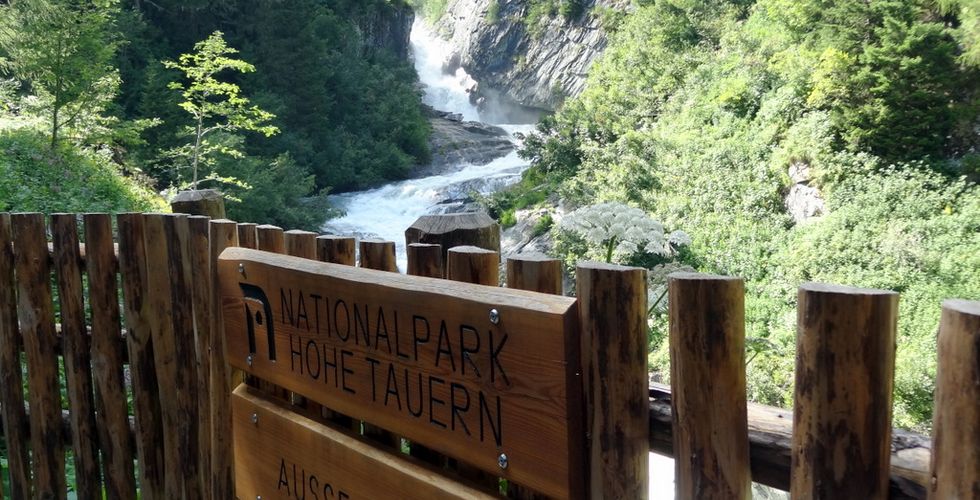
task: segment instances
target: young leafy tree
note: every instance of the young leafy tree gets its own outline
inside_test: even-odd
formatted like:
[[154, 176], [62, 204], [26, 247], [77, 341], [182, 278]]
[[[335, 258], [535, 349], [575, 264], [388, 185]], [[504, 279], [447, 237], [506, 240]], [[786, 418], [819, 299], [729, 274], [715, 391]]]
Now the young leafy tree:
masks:
[[[254, 66], [242, 60], [232, 58], [239, 51], [227, 45], [220, 31], [216, 31], [206, 39], [195, 44], [195, 53], [180, 55], [178, 62], [167, 61], [163, 63], [166, 67], [182, 71], [186, 77], [187, 83], [173, 82], [168, 87], [182, 92], [183, 101], [179, 106], [192, 116], [193, 125], [186, 129], [193, 142], [169, 152], [170, 156], [188, 160], [193, 173], [191, 182], [186, 186], [193, 189], [206, 180], [218, 180], [229, 181], [234, 179], [217, 177], [214, 173], [204, 178], [199, 177], [200, 165], [213, 166], [214, 156], [221, 153], [235, 157], [245, 156], [240, 149], [241, 140], [233, 135], [239, 131], [255, 131], [268, 137], [278, 133], [278, 128], [268, 123], [276, 116], [251, 104], [248, 98], [242, 96], [240, 87], [233, 83], [219, 79], [222, 72], [229, 70], [244, 73], [255, 72]], [[212, 135], [219, 132], [225, 133], [224, 140], [208, 140]]]
[[113, 99], [118, 88], [118, 74], [112, 62], [118, 46], [113, 23], [117, 0], [11, 0], [7, 6], [0, 5], [0, 47], [7, 56], [2, 62], [2, 69], [30, 86], [31, 90], [48, 102], [51, 146], [55, 147], [63, 130], [71, 126], [88, 113], [99, 112]]

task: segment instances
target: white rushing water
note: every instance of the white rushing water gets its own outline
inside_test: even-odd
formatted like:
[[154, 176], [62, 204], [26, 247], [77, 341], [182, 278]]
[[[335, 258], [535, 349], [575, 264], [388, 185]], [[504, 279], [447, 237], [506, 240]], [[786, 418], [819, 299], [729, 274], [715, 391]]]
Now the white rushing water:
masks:
[[[472, 191], [487, 194], [517, 181], [527, 165], [515, 152], [483, 166], [462, 164], [445, 174], [396, 182], [371, 190], [340, 194], [331, 197], [332, 204], [346, 211], [346, 216], [328, 221], [323, 229], [330, 233], [379, 238], [396, 242], [397, 261], [401, 272], [406, 270], [404, 231], [421, 215], [444, 213], [455, 205], [450, 200], [460, 200]], [[449, 76], [442, 71], [443, 63], [451, 53], [451, 48], [417, 20], [411, 35], [411, 47], [420, 80], [425, 87], [424, 102], [438, 110], [461, 114], [465, 120], [480, 120], [480, 112], [470, 103], [467, 91], [475, 82], [462, 68]], [[494, 123], [511, 133], [533, 131], [533, 124], [510, 124]]]

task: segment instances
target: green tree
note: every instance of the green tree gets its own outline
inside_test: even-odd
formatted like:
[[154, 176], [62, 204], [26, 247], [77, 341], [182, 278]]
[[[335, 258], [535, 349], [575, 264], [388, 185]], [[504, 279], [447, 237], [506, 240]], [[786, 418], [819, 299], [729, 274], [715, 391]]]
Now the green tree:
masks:
[[9, 58], [2, 61], [2, 67], [8, 73], [29, 84], [32, 91], [45, 99], [49, 114], [51, 148], [56, 148], [62, 130], [70, 127], [88, 114], [101, 112], [117, 93], [119, 81], [113, 61], [118, 45], [113, 19], [116, 8], [116, 0], [15, 0], [0, 8], [0, 46]]
[[[236, 157], [245, 156], [239, 146], [241, 142], [233, 133], [240, 131], [252, 131], [260, 133], [268, 137], [278, 133], [278, 128], [268, 123], [276, 116], [250, 104], [249, 99], [241, 95], [241, 88], [236, 84], [218, 79], [221, 73], [228, 70], [244, 73], [255, 72], [254, 66], [244, 61], [231, 57], [239, 51], [227, 45], [220, 31], [216, 31], [206, 39], [194, 45], [195, 53], [180, 55], [178, 62], [167, 61], [163, 63], [166, 67], [183, 71], [188, 83], [173, 82], [168, 87], [182, 92], [183, 101], [178, 105], [192, 116], [194, 124], [186, 129], [186, 133], [192, 138], [192, 142], [170, 151], [167, 156], [189, 160], [193, 175], [188, 187], [195, 188], [204, 180], [234, 180], [230, 178], [220, 178], [213, 174], [201, 179], [199, 175], [199, 165], [213, 166], [213, 157], [219, 153]], [[222, 140], [209, 140], [209, 136], [218, 132], [224, 133]]]

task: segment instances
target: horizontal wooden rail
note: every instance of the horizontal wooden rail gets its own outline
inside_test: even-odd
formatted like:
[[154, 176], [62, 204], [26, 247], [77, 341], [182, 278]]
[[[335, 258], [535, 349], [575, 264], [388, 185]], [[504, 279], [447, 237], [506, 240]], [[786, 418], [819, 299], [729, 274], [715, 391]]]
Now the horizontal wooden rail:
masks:
[[[61, 430], [60, 434], [63, 443], [70, 446], [72, 437], [72, 433], [70, 421], [70, 411], [64, 409], [61, 411], [62, 417]], [[22, 436], [30, 436], [30, 429], [28, 424], [31, 414], [31, 412], [28, 404], [24, 404], [27, 418], [19, 432]], [[135, 417], [130, 415], [128, 418], [129, 433], [135, 437]], [[6, 430], [3, 426], [2, 420], [0, 420], [0, 435], [6, 436]]]
[[[87, 256], [86, 247], [86, 243], [79, 243], [79, 254], [80, 262], [82, 263], [86, 262]], [[48, 250], [49, 258], [53, 259], [54, 247], [53, 243], [49, 242], [47, 245]], [[118, 243], [114, 243], [114, 261], [118, 260], [119, 247]]]
[[[790, 474], [793, 415], [792, 411], [756, 404], [749, 403], [747, 410], [752, 481], [788, 492], [790, 485]], [[914, 433], [895, 429], [892, 436], [890, 486], [890, 498], [925, 498], [929, 475], [929, 463], [931, 451], [931, 439]], [[669, 387], [661, 384], [651, 384], [649, 405], [650, 451], [673, 457], [672, 433], [671, 392]]]

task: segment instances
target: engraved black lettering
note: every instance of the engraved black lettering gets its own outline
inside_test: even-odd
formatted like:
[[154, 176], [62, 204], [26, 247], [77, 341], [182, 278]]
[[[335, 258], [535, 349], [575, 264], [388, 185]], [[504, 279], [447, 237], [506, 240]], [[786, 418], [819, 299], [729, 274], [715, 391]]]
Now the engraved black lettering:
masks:
[[[346, 304], [343, 300], [337, 300], [334, 305], [334, 316], [333, 321], [334, 329], [337, 333], [338, 336], [342, 341], [347, 342], [350, 337], [351, 329], [350, 314]], [[341, 324], [338, 324], [341, 308], [344, 316], [342, 325], [344, 326], [343, 331], [341, 328]]]
[[305, 304], [304, 295], [301, 290], [298, 295], [297, 306], [297, 313], [295, 326], [298, 328], [301, 319], [305, 325], [306, 331], [310, 331], [310, 325], [308, 320], [308, 316]]
[[353, 375], [355, 371], [347, 368], [347, 363], [346, 359], [353, 356], [353, 352], [345, 350], [341, 350], [341, 385], [344, 391], [352, 394], [356, 394], [355, 390], [347, 385], [347, 374]]
[[429, 403], [428, 407], [429, 419], [431, 424], [438, 426], [444, 429], [447, 427], [445, 423], [436, 419], [434, 411], [434, 406], [438, 405], [443, 406], [445, 405], [445, 401], [435, 397], [435, 394], [433, 390], [433, 384], [436, 383], [445, 385], [445, 380], [438, 377], [430, 376], [428, 382], [428, 399]]
[[371, 365], [371, 379], [372, 397], [372, 401], [377, 401], [376, 392], [376, 368], [380, 361], [367, 356], [365, 356], [365, 360]]
[[386, 385], [385, 401], [384, 402], [385, 406], [387, 406], [389, 402], [389, 396], [393, 394], [396, 400], [398, 409], [402, 409], [400, 396], [398, 391], [397, 382], [394, 365], [392, 363], [388, 363], [388, 373]]
[[456, 371], [455, 359], [453, 355], [451, 343], [450, 345], [448, 332], [445, 320], [442, 320], [440, 326], [440, 330], [438, 339], [435, 366], [438, 367], [443, 354], [446, 354], [449, 358], [453, 372]]
[[[363, 315], [357, 305], [355, 303], [353, 307], [354, 313], [354, 322], [355, 330], [360, 330], [362, 336], [366, 347], [370, 347], [369, 319], [368, 318], [368, 306], [364, 305]], [[355, 331], [355, 344], [359, 344], [359, 338]]]
[[401, 351], [401, 346], [398, 317], [398, 310], [393, 311], [394, 321], [395, 348], [397, 357], [404, 359], [410, 359], [409, 355]]
[[284, 459], [281, 459], [279, 481], [277, 485], [277, 491], [285, 487], [286, 491], [285, 492], [286, 496], [290, 494], [287, 469], [286, 468], [286, 464]]
[[[478, 331], [474, 328], [467, 325], [460, 325], [459, 336], [459, 341], [461, 356], [460, 355], [461, 374], [466, 375], [466, 364], [469, 363], [477, 377], [481, 377], [479, 369], [470, 355], [478, 353], [480, 349], [480, 337]], [[470, 334], [470, 337], [475, 339], [475, 344], [468, 347], [466, 341], [467, 334]]]
[[[414, 351], [414, 360], [417, 362], [419, 358], [419, 345], [428, 343], [430, 336], [430, 329], [428, 320], [424, 317], [416, 315], [413, 315], [413, 333], [414, 341], [413, 345]], [[425, 334], [424, 338], [420, 336], [419, 321], [421, 321], [425, 329]]]
[[321, 333], [320, 320], [320, 313], [319, 315], [320, 307], [320, 301], [322, 300], [322, 296], [315, 294], [310, 294], [310, 297], [313, 299], [314, 303], [315, 330], [318, 335]]
[[409, 373], [407, 367], [404, 370], [406, 389], [405, 387], [406, 399], [406, 406], [409, 412], [415, 417], [420, 417], [423, 412], [423, 384], [421, 371], [417, 373], [418, 403], [418, 410], [413, 410], [411, 403], [411, 384], [409, 381]]
[[[378, 306], [378, 311], [376, 324], [375, 345], [375, 349], [380, 349], [381, 341], [383, 336], [389, 354], [392, 354], [392, 348], [384, 315], [383, 308]], [[397, 344], [397, 337], [396, 342]]]
[[[297, 371], [297, 363], [299, 367], [298, 373], [303, 374], [302, 347], [302, 339], [297, 336], [295, 347], [293, 341], [294, 337], [291, 333], [289, 336], [289, 342], [291, 358], [291, 371]], [[299, 363], [296, 362], [298, 358]]]
[[494, 421], [494, 416], [483, 392], [479, 390], [480, 437], [480, 441], [484, 441], [485, 437], [485, 428], [484, 415], [486, 418], [486, 425], [489, 426], [493, 434], [496, 446], [502, 446], [501, 402], [500, 397], [495, 395], [496, 409], [495, 407], [496, 424]]
[[[465, 413], [469, 410], [470, 404], [470, 398], [468, 390], [462, 385], [455, 382], [450, 383], [451, 426], [451, 429], [455, 432], [457, 417], [467, 437], [471, 435], [470, 431], [464, 419], [458, 414], [461, 412]], [[457, 392], [465, 397], [462, 404], [457, 404]]]
[[[317, 379], [320, 377], [321, 369], [321, 358], [319, 349], [315, 341], [310, 340], [306, 342], [305, 355], [305, 362], [307, 371], [312, 379]], [[311, 348], [316, 360], [311, 366]]]
[[[289, 297], [287, 302], [285, 289], [280, 288], [281, 302], [281, 323], [291, 325], [295, 327], [292, 307], [293, 301], [293, 293], [291, 289], [289, 289]], [[287, 311], [288, 313], [288, 322], [287, 319]]]
[[323, 366], [324, 370], [323, 375], [324, 384], [329, 383], [330, 378], [329, 374], [329, 370], [333, 370], [333, 382], [335, 387], [339, 386], [337, 354], [337, 348], [335, 347], [329, 348], [325, 345], [322, 346], [323, 356]]
[[498, 369], [506, 385], [510, 385], [509, 379], [503, 367], [500, 362], [499, 357], [500, 353], [508, 339], [507, 333], [505, 333], [499, 344], [495, 348], [494, 343], [494, 333], [491, 329], [489, 333], [490, 347], [490, 361], [491, 383], [495, 383], [497, 373]]

